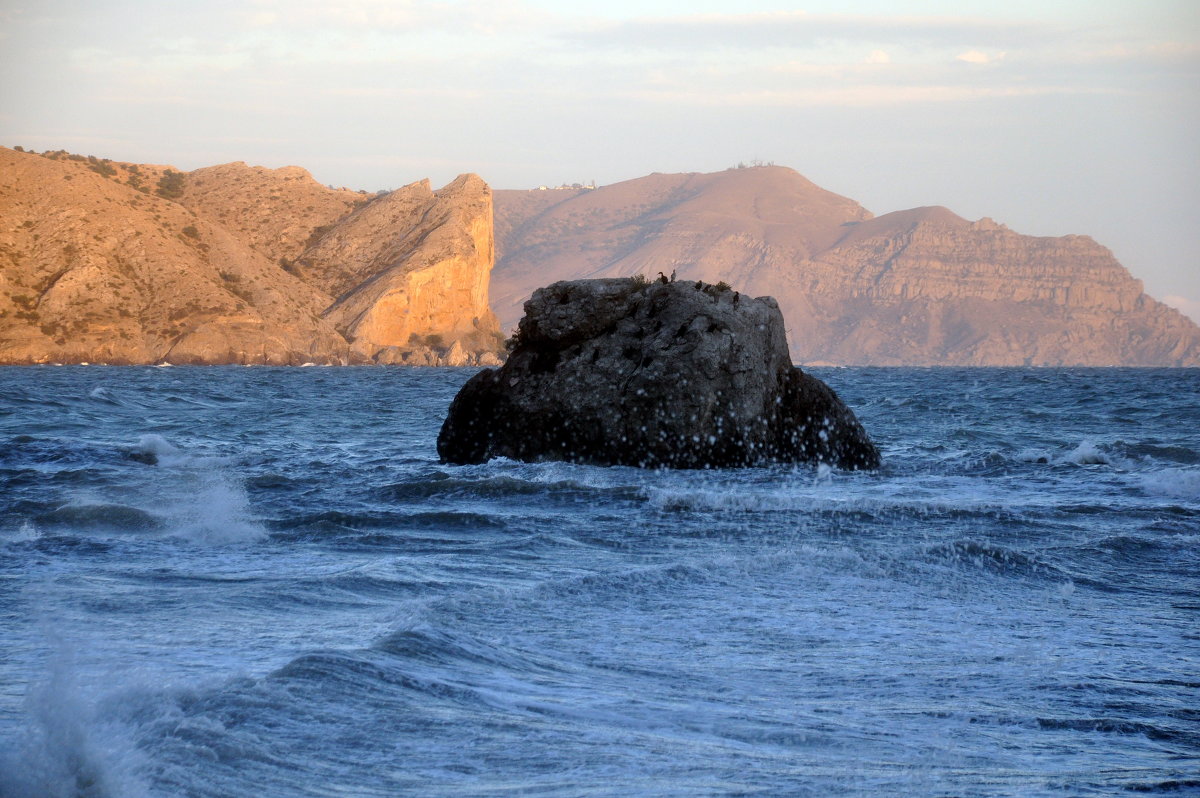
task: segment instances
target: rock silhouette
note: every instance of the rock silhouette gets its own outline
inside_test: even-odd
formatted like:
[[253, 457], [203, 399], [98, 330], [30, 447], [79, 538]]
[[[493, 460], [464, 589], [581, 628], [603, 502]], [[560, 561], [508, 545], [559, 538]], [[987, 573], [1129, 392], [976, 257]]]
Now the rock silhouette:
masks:
[[851, 411], [827, 385], [791, 365], [782, 316], [774, 299], [745, 297], [726, 286], [663, 279], [649, 283], [636, 277], [560, 282], [538, 290], [527, 304], [508, 361], [501, 368], [484, 370], [467, 382], [454, 400], [438, 439], [439, 456], [451, 463], [477, 463], [501, 456], [524, 461], [559, 460], [609, 465], [691, 468], [751, 466], [782, 462], [822, 462], [845, 468], [875, 468], [880, 455]]

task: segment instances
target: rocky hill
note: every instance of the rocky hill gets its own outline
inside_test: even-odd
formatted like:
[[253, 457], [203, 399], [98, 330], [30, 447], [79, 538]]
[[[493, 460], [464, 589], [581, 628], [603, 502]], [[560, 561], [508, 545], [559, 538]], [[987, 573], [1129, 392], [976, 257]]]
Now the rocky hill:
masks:
[[498, 262], [491, 278], [494, 307], [505, 329], [520, 318], [522, 304], [537, 287], [564, 279], [659, 274], [728, 285], [749, 294], [774, 296], [785, 314], [792, 356], [800, 363], [907, 365], [1140, 365], [1200, 366], [1200, 328], [1183, 315], [1151, 298], [1108, 250], [1083, 235], [1048, 238], [1020, 235], [986, 218], [972, 223], [941, 207], [911, 209], [875, 217], [855, 202], [823, 190], [788, 168], [759, 167], [708, 174], [658, 174], [592, 190], [495, 191]]
[[478, 176], [465, 175], [437, 192], [425, 181], [379, 195], [325, 188], [298, 166], [272, 170], [235, 163], [182, 173], [169, 167], [120, 163], [57, 152], [35, 154], [0, 148], [0, 363], [75, 362], [146, 363], [494, 363], [502, 337], [488, 305], [488, 280], [493, 261], [491, 190]]

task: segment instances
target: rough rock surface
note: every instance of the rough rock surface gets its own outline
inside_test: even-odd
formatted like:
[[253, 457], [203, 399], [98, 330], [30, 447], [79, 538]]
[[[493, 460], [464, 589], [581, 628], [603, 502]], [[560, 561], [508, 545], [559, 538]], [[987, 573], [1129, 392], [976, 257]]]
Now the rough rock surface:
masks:
[[800, 363], [878, 365], [1125, 365], [1200, 366], [1200, 328], [1181, 313], [1151, 298], [1109, 251], [1086, 236], [1040, 237], [1021, 235], [987, 218], [972, 223], [941, 207], [918, 208], [875, 217], [853, 201], [822, 189], [785, 167], [758, 167], [707, 174], [657, 174], [593, 190], [495, 191], [498, 262], [491, 278], [494, 306], [505, 329], [517, 323], [523, 302], [537, 287], [556, 280], [678, 273], [679, 280], [723, 281], [749, 294], [775, 296], [785, 314], [792, 354]]
[[[431, 334], [449, 347], [443, 354], [446, 366], [474, 363], [467, 354], [497, 351], [502, 340], [498, 323], [487, 304], [490, 273], [494, 258], [491, 191], [477, 175], [463, 175], [436, 193], [425, 180], [379, 198], [325, 236], [297, 260], [297, 268], [312, 276], [337, 300], [324, 313], [351, 341], [356, 351], [373, 358], [383, 349], [428, 340]], [[380, 228], [394, 231], [384, 239], [372, 233]]]
[[490, 190], [479, 178], [467, 174], [436, 193], [426, 181], [380, 195], [324, 187], [298, 166], [270, 169], [234, 163], [181, 173], [167, 167], [120, 163], [56, 152], [39, 155], [0, 148], [0, 363], [259, 363], [274, 364], [378, 362], [437, 365], [493, 363], [503, 340], [488, 304], [487, 288], [493, 259]]
[[509, 359], [502, 368], [484, 370], [467, 382], [453, 402], [438, 439], [438, 452], [445, 462], [478, 463], [499, 456], [528, 461], [557, 460], [650, 467], [729, 467], [781, 462], [824, 462], [847, 468], [875, 468], [880, 456], [854, 415], [825, 384], [791, 365], [780, 308], [768, 297], [753, 299], [721, 285], [619, 278], [556, 283], [536, 291], [527, 305]]

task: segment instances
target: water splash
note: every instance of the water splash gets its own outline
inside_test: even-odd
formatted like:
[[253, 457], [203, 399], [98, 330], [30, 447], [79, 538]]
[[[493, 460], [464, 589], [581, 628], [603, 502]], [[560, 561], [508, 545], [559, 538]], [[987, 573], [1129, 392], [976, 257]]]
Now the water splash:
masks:
[[1141, 485], [1143, 490], [1150, 495], [1168, 498], [1200, 500], [1200, 470], [1188, 469], [1167, 469], [1141, 476]]
[[266, 538], [267, 530], [253, 516], [245, 490], [225, 469], [220, 462], [210, 458], [192, 458], [184, 461], [174, 469], [179, 477], [175, 487], [182, 491], [166, 508], [168, 536], [183, 538], [193, 542], [213, 544], [249, 543]]
[[1069, 462], [1081, 465], [1110, 464], [1112, 461], [1109, 455], [1103, 451], [1091, 440], [1085, 439], [1073, 450], [1061, 458], [1061, 462]]
[[57, 638], [54, 644], [45, 680], [30, 687], [25, 704], [26, 720], [23, 732], [10, 746], [0, 746], [0, 795], [10, 798], [135, 798], [150, 795], [138, 774], [141, 759], [126, 729], [120, 724], [98, 717], [94, 704], [86, 699], [77, 682], [73, 651], [69, 645]]

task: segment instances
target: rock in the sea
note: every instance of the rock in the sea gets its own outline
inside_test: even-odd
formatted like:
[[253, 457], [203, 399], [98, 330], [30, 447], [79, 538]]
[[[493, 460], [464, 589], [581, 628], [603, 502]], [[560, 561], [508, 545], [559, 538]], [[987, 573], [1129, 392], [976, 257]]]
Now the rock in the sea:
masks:
[[442, 460], [466, 465], [501, 456], [524, 461], [561, 460], [599, 464], [691, 468], [746, 466], [780, 462], [819, 462], [853, 469], [878, 467], [881, 456], [853, 414], [826, 384], [791, 365], [781, 311], [771, 297], [753, 299], [720, 285], [618, 278], [561, 282], [537, 290], [527, 304], [508, 361], [500, 369], [486, 369], [467, 381], [453, 402], [437, 441]]

